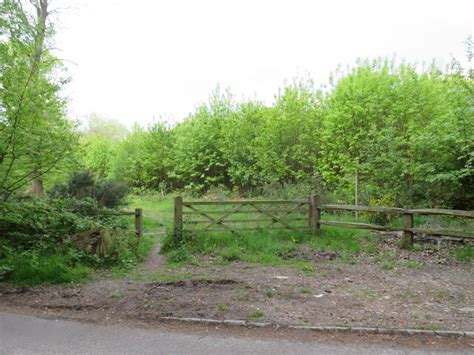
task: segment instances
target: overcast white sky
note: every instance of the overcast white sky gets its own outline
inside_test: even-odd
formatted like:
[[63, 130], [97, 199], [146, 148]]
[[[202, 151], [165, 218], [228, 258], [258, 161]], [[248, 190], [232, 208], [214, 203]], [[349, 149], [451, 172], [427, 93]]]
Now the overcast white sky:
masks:
[[115, 118], [130, 126], [134, 121], [145, 125], [155, 117], [179, 122], [200, 102], [205, 101], [217, 84], [231, 88], [238, 98], [258, 98], [270, 104], [285, 80], [308, 72], [318, 84], [327, 82], [329, 75], [340, 64], [344, 66], [353, 64], [357, 58], [371, 58], [396, 55], [407, 60], [420, 62], [435, 59], [443, 66], [450, 61], [451, 54], [460, 59], [465, 59], [465, 39], [474, 33], [474, 0], [429, 1], [419, 0], [353, 1], [265, 0], [52, 0], [52, 6], [61, 9], [56, 45], [61, 51], [57, 53], [66, 61], [72, 81], [65, 92], [70, 99], [70, 114], [74, 119], [95, 112], [109, 118]]

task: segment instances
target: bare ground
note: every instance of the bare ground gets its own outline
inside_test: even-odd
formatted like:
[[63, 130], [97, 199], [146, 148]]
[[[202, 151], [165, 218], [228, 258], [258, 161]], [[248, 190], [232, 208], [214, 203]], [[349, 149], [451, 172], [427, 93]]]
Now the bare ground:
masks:
[[[407, 328], [441, 330], [474, 330], [474, 267], [472, 263], [457, 263], [444, 257], [435, 251], [412, 253], [398, 251], [396, 262], [386, 265], [375, 257], [363, 256], [351, 263], [343, 262], [337, 255], [316, 253], [311, 255], [304, 251], [302, 257], [313, 259], [314, 272], [305, 272], [290, 266], [272, 266], [252, 265], [240, 262], [221, 265], [211, 258], [202, 261], [199, 266], [188, 265], [178, 269], [168, 270], [163, 256], [159, 254], [158, 245], [140, 269], [124, 278], [116, 279], [107, 274], [98, 275], [95, 279], [82, 285], [69, 286], [25, 287], [2, 285], [0, 291], [0, 310], [105, 323], [111, 322], [118, 323], [137, 322], [152, 323], [166, 316], [223, 319], [247, 319], [281, 324], [304, 325], [360, 326], [394, 328]], [[387, 251], [393, 251], [392, 246], [386, 245]]]

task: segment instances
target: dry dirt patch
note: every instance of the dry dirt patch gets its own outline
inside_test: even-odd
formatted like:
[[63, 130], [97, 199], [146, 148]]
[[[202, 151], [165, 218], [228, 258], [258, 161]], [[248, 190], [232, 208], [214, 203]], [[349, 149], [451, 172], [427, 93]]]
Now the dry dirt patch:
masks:
[[[159, 269], [142, 271], [139, 278], [113, 279], [105, 274], [84, 285], [24, 288], [4, 285], [0, 293], [0, 306], [4, 309], [17, 310], [97, 321], [112, 320], [121, 322], [133, 320], [155, 320], [163, 316], [212, 318], [219, 319], [250, 319], [285, 324], [353, 326], [369, 326], [393, 328], [412, 328], [456, 330], [474, 330], [474, 288], [472, 264], [426, 264], [421, 268], [410, 268], [402, 266], [384, 269], [380, 263], [372, 260], [360, 261], [354, 265], [322, 257], [314, 266], [315, 272], [309, 274], [287, 266], [271, 266], [253, 265], [237, 262], [226, 265], [215, 265], [211, 260], [200, 266], [187, 266], [173, 270]], [[165, 274], [166, 280], [152, 280]]]

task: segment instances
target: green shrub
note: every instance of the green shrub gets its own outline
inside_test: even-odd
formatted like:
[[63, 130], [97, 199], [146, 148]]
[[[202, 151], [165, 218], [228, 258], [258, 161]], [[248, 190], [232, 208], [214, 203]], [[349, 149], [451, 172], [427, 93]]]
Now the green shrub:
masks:
[[467, 246], [459, 247], [455, 249], [454, 250], [454, 255], [457, 260], [464, 262], [469, 262], [474, 260], [474, 246], [468, 245]]
[[181, 248], [167, 252], [167, 258], [168, 262], [173, 263], [178, 263], [188, 261], [192, 257], [188, 251], [184, 248]]
[[55, 284], [80, 282], [86, 279], [91, 275], [92, 269], [76, 261], [74, 257], [70, 255], [52, 254], [43, 254], [38, 251], [25, 251], [21, 252], [11, 249], [6, 252], [5, 258], [0, 259], [0, 280], [6, 280], [18, 284], [36, 285], [44, 283]]
[[128, 224], [125, 220], [114, 217], [94, 217], [83, 215], [97, 204], [87, 199], [80, 201], [70, 199], [62, 200], [30, 199], [13, 203], [0, 203], [0, 280], [26, 284], [77, 282], [87, 277], [91, 271], [90, 267], [112, 267], [129, 268], [142, 260], [147, 254], [154, 242], [146, 236], [138, 240], [133, 231], [123, 229]]
[[180, 233], [178, 233], [171, 228], [169, 228], [162, 242], [161, 248], [161, 252], [166, 253], [170, 251], [179, 249], [186, 245], [192, 245], [196, 239], [196, 234], [190, 231], [184, 230]]
[[80, 231], [97, 228], [101, 224], [91, 218], [79, 216], [66, 210], [62, 204], [50, 203], [46, 200], [40, 199], [28, 200], [28, 201], [4, 203], [0, 204], [0, 240], [4, 240], [8, 241], [17, 248], [31, 249], [46, 244], [55, 246], [59, 244], [66, 238], [71, 235]]
[[121, 182], [114, 181], [108, 180], [104, 180], [97, 182], [94, 196], [98, 203], [99, 207], [111, 208], [115, 208], [125, 204], [125, 200], [128, 194], [128, 187], [125, 183]]
[[53, 198], [82, 200], [89, 199], [95, 200], [98, 207], [115, 208], [125, 204], [125, 200], [129, 191], [127, 184], [118, 181], [108, 180], [102, 180], [96, 181], [91, 172], [86, 171], [84, 172], [76, 172], [72, 173], [68, 181], [63, 184], [57, 184], [51, 189], [50, 194]]

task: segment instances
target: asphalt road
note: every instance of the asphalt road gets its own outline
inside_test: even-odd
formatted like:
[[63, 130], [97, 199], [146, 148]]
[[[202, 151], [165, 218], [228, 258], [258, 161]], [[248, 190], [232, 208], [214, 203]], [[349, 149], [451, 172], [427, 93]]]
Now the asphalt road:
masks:
[[278, 339], [269, 339], [261, 340], [253, 338], [237, 337], [218, 335], [206, 335], [186, 334], [174, 331], [150, 330], [117, 326], [102, 326], [68, 321], [39, 319], [34, 317], [0, 313], [0, 354], [130, 354], [336, 354], [428, 354], [433, 352], [418, 350], [399, 349], [375, 345], [350, 345], [324, 344], [316, 342], [301, 342]]

